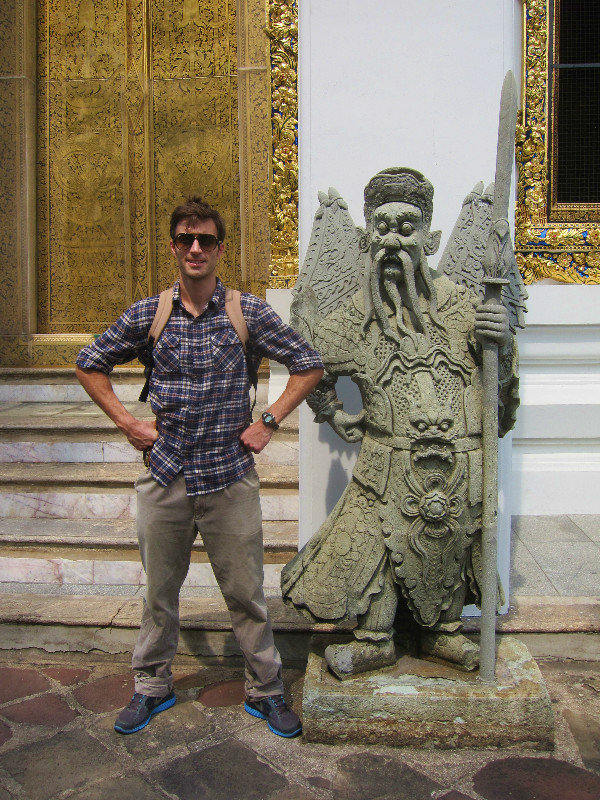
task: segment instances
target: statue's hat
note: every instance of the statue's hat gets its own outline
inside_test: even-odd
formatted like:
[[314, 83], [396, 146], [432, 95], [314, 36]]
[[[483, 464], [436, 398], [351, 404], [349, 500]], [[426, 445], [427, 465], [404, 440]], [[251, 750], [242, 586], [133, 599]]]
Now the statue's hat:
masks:
[[364, 212], [367, 223], [369, 223], [374, 209], [385, 203], [394, 202], [403, 202], [412, 204], [421, 209], [425, 223], [429, 226], [432, 221], [434, 188], [430, 181], [421, 173], [413, 169], [402, 167], [384, 169], [376, 174], [369, 182], [365, 188], [364, 196], [365, 202]]

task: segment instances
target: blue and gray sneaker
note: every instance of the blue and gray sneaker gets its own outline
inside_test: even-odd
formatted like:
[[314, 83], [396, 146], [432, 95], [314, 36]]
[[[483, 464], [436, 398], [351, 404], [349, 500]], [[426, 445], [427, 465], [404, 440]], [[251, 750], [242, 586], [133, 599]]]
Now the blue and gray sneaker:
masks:
[[246, 700], [244, 707], [247, 712], [253, 716], [266, 720], [270, 730], [277, 735], [287, 738], [291, 738], [301, 733], [302, 729], [301, 723], [299, 717], [287, 705], [282, 694], [262, 698], [254, 701]]
[[175, 704], [176, 700], [175, 694], [172, 690], [168, 695], [161, 697], [153, 697], [137, 693], [134, 694], [129, 704], [122, 710], [118, 716], [114, 726], [115, 731], [124, 734], [130, 734], [138, 731], [145, 727], [153, 716], [171, 707]]

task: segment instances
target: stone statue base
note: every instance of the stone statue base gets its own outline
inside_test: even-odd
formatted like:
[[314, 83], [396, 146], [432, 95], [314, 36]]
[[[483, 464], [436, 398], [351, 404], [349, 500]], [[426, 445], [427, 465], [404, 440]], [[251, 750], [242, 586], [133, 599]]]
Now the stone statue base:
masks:
[[518, 745], [537, 750], [552, 750], [554, 741], [554, 727], [551, 703], [539, 669], [525, 646], [514, 637], [499, 637], [495, 686], [481, 683], [475, 673], [460, 671], [450, 666], [404, 655], [393, 666], [340, 681], [329, 672], [323, 656], [325, 646], [341, 638], [320, 637], [313, 639], [305, 678], [303, 702], [303, 732], [306, 740], [331, 744], [348, 743], [431, 748], [480, 748]]

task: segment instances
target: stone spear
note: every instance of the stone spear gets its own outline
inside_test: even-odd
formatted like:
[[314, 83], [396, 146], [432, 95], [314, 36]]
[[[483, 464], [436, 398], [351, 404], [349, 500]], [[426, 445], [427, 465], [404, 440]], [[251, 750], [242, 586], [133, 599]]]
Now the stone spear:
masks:
[[[496, 645], [495, 631], [497, 603], [497, 517], [498, 491], [498, 344], [485, 338], [483, 342], [483, 472], [481, 617], [480, 640], [480, 680], [486, 683], [495, 683]], [[499, 119], [495, 183], [490, 234], [483, 262], [484, 305], [502, 303], [502, 287], [509, 283], [506, 275], [511, 264], [512, 250], [508, 214], [514, 150], [517, 108], [517, 90], [513, 74], [510, 70], [505, 77], [502, 90]]]

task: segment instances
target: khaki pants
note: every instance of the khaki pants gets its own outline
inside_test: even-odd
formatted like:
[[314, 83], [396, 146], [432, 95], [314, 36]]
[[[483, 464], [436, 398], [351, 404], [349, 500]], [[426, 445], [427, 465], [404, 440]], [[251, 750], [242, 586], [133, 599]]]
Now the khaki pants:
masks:
[[176, 652], [179, 634], [179, 593], [188, 571], [192, 546], [196, 536], [200, 532], [214, 573], [230, 613], [234, 634], [245, 658], [246, 696], [251, 699], [283, 693], [280, 656], [275, 646], [263, 591], [263, 541], [258, 478], [254, 468], [239, 481], [224, 489], [205, 495], [187, 496], [182, 472], [166, 487], [159, 485], [148, 472], [136, 481], [138, 538], [142, 561], [147, 577], [147, 587], [139, 636], [133, 653], [132, 666], [136, 672], [135, 691], [154, 697], [165, 696], [172, 688], [171, 664]]

